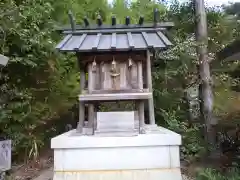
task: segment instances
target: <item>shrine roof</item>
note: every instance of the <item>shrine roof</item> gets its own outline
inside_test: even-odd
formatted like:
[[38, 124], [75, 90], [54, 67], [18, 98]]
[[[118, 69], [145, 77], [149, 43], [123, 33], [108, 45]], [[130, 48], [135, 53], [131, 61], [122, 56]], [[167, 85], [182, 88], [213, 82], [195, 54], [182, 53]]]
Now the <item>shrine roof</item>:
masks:
[[126, 16], [126, 22], [124, 25], [116, 24], [116, 19], [112, 16], [112, 25], [103, 25], [100, 18], [97, 19], [97, 25], [90, 25], [86, 19], [84, 19], [85, 27], [83, 26], [75, 25], [74, 22], [73, 17], [70, 16], [71, 27], [64, 27], [57, 30], [61, 31], [64, 35], [64, 37], [61, 41], [55, 48], [61, 51], [91, 52], [108, 51], [123, 51], [136, 50], [159, 49], [165, 49], [172, 44], [165, 34], [164, 32], [168, 29], [174, 26], [172, 22], [167, 22], [157, 23], [156, 20], [151, 24], [143, 24], [144, 19], [141, 16], [137, 25], [130, 24], [130, 18]]

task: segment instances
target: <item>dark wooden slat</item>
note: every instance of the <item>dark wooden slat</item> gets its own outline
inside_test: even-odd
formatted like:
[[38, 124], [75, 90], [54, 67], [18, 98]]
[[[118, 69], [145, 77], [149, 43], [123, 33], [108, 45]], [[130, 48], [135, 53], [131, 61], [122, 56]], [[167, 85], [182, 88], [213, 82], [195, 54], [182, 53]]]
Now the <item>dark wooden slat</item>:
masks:
[[[90, 25], [86, 27], [78, 25], [76, 25], [76, 30], [101, 30], [106, 29], [104, 30], [111, 29], [126, 29], [126, 28], [130, 29], [147, 28], [170, 28], [174, 26], [174, 23], [172, 22], [160, 22], [162, 23], [157, 23], [155, 27], [153, 23], [143, 24], [142, 25], [136, 24], [130, 24], [127, 26], [124, 24], [117, 24], [113, 26], [111, 25], [106, 25], [106, 24], [99, 27], [96, 25]], [[67, 25], [60, 27], [56, 27], [56, 30], [59, 31], [70, 31], [72, 30], [70, 26], [68, 25]]]
[[172, 44], [168, 39], [162, 32], [158, 31], [157, 34], [163, 41], [165, 45], [166, 44], [167, 46], [171, 46]]
[[148, 47], [148, 48], [152, 48], [153, 46], [149, 41], [149, 40], [148, 36], [146, 32], [142, 32], [142, 35]]
[[116, 49], [116, 33], [112, 33], [111, 42], [111, 47], [112, 49]]
[[128, 28], [130, 29], [103, 29], [87, 30], [81, 30], [71, 31], [67, 30], [69, 31], [64, 31], [63, 34], [68, 34], [79, 35], [87, 33], [88, 35], [100, 33], [104, 34], [115, 33], [122, 33], [124, 34], [128, 32], [136, 33], [139, 32], [139, 33], [144, 32], [154, 32], [166, 30], [165, 28], [142, 28], [134, 29]]
[[145, 92], [149, 92], [149, 90], [147, 89], [140, 89], [142, 90], [138, 89], [128, 89], [124, 90], [94, 90], [93, 89], [92, 94], [104, 94], [119, 93], [138, 93]]
[[73, 35], [69, 34], [68, 35], [64, 37], [64, 38], [56, 47], [56, 49], [60, 50], [71, 38], [72, 36]]
[[92, 48], [94, 50], [96, 50], [99, 44], [100, 40], [102, 34], [100, 33], [98, 33], [95, 40], [94, 44]]
[[88, 34], [83, 34], [80, 39], [79, 42], [79, 43], [78, 47], [73, 50], [78, 50], [82, 44], [85, 39], [87, 35]]
[[134, 43], [133, 38], [131, 32], [128, 32], [127, 34], [129, 47], [132, 48], [134, 48]]
[[71, 26], [71, 30], [74, 31], [76, 30], [76, 26], [75, 19], [71, 11], [68, 12], [70, 13], [68, 13]]

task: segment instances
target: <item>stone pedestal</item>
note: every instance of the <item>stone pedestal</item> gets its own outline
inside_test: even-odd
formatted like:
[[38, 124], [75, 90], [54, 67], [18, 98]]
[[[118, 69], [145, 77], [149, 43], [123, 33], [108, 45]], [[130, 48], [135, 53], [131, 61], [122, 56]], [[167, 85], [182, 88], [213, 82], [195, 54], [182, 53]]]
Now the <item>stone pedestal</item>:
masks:
[[122, 137], [112, 136], [104, 137], [95, 135], [93, 136], [84, 136], [80, 135], [74, 130], [65, 133], [56, 137], [51, 140], [51, 147], [54, 151], [54, 180], [136, 180], [182, 180], [180, 169], [179, 147], [181, 143], [181, 136], [173, 132], [161, 127], [146, 126], [146, 134], [139, 134], [135, 136]]

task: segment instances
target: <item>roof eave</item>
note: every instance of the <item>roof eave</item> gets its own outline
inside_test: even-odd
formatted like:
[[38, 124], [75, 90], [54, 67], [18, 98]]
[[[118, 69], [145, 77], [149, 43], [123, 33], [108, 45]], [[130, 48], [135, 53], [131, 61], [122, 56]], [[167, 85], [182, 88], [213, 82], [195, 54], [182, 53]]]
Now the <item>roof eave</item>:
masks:
[[[155, 29], [160, 28], [169, 30], [170, 29], [175, 26], [173, 22], [162, 22], [160, 23], [155, 24], [157, 25], [152, 24], [148, 24], [140, 25], [136, 24], [128, 25], [118, 25], [114, 26], [108, 25], [97, 26], [95, 25], [91, 25], [87, 27], [84, 27], [80, 25], [76, 25], [75, 28], [76, 28], [75, 31], [89, 31], [93, 30], [97, 31], [104, 30], [110, 30], [129, 29], [136, 29], [140, 28], [143, 29], [148, 28]], [[67, 25], [63, 25], [65, 26], [59, 26], [55, 28], [56, 31], [61, 33], [65, 31], [72, 31], [72, 30], [71, 26]]]

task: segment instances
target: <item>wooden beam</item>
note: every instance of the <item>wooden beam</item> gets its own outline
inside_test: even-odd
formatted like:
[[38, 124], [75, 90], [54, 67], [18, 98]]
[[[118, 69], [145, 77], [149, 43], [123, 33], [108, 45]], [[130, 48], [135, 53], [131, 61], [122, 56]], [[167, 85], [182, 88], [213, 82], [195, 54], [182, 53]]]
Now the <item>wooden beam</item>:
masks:
[[140, 61], [144, 59], [144, 60], [146, 59], [145, 56], [146, 56], [144, 52], [146, 51], [144, 51], [124, 52], [120, 52], [113, 51], [111, 52], [107, 52], [109, 53], [103, 52], [99, 52], [93, 53], [91, 52], [87, 53], [83, 53], [77, 52], [77, 56], [81, 57], [81, 60], [78, 61], [81, 61], [83, 63], [92, 62], [94, 60], [94, 56], [97, 63], [99, 63], [103, 61], [105, 62], [108, 61], [112, 61], [112, 57], [114, 56], [118, 61], [127, 61], [129, 58], [130, 57], [135, 61]]
[[[147, 61], [146, 59], [147, 63], [146, 61], [147, 75], [147, 87], [152, 94], [153, 89], [152, 86], [152, 82], [151, 67], [151, 58], [150, 53], [151, 52], [147, 51]], [[152, 97], [148, 99], [148, 103], [149, 115], [149, 120], [151, 125], [155, 125], [155, 119], [154, 108], [153, 95], [150, 96]]]
[[85, 88], [86, 80], [86, 74], [83, 68], [81, 68], [80, 71], [80, 92], [82, 95]]
[[[91, 127], [94, 133], [94, 105], [92, 104], [88, 104], [88, 126], [90, 129]], [[90, 61], [88, 64], [88, 93], [91, 94], [93, 89], [93, 81], [94, 81], [93, 79], [92, 64]]]
[[[155, 27], [153, 23], [137, 24], [131, 24], [127, 26], [122, 24], [108, 25], [102, 25], [100, 29], [97, 25], [92, 25], [92, 24], [88, 26], [83, 27], [85, 26], [76, 25], [76, 30], [97, 30], [102, 29], [106, 30], [115, 29], [127, 29], [125, 28], [132, 29], [140, 29], [138, 28], [147, 29], [152, 29], [161, 28], [168, 29], [173, 27], [174, 25], [174, 23], [172, 22], [158, 22]], [[57, 32], [58, 31], [70, 31], [72, 30], [70, 26], [68, 24], [67, 26], [57, 27], [55, 28]]]
[[82, 133], [83, 131], [84, 122], [85, 118], [85, 103], [80, 101], [79, 104], [79, 121], [77, 127], [77, 132]]
[[[98, 90], [94, 90], [93, 89], [92, 94], [102, 94], [117, 93], [138, 93], [145, 92], [149, 92], [149, 90], [147, 89], [133, 89], [119, 90], [107, 90], [102, 89]], [[85, 93], [87, 92], [83, 93], [83, 94], [87, 94]]]
[[142, 61], [138, 61], [137, 64], [137, 71], [138, 83], [138, 87], [140, 91], [143, 90], [143, 72], [142, 65]]
[[88, 93], [91, 94], [93, 89], [93, 77], [92, 66], [92, 62], [89, 62], [88, 65]]
[[141, 134], [145, 133], [144, 128], [145, 124], [144, 119], [144, 101], [143, 100], [139, 100], [141, 101], [137, 102], [138, 104], [138, 108], [139, 122], [139, 131]]
[[67, 30], [69, 31], [64, 31], [63, 34], [68, 34], [77, 35], [87, 33], [89, 35], [99, 33], [106, 34], [113, 33], [126, 34], [126, 32], [138, 33], [145, 32], [149, 33], [154, 32], [167, 30], [164, 28], [143, 28], [135, 29], [127, 28], [125, 29], [103, 29], [87, 30], [81, 30], [71, 31]]
[[[85, 115], [85, 106], [84, 102], [81, 102], [80, 100], [79, 105], [79, 120], [77, 128], [77, 131], [80, 133], [82, 133], [82, 129], [84, 125]], [[83, 94], [85, 86], [86, 79], [85, 72], [83, 68], [81, 68], [80, 71], [80, 93]]]
[[[143, 133], [145, 132], [144, 129], [145, 124], [144, 119], [144, 102], [145, 101], [141, 100], [137, 102], [138, 108], [139, 122], [139, 126], [140, 130], [139, 128], [140, 131], [138, 132]], [[143, 90], [143, 75], [142, 70], [143, 72], [142, 65], [142, 61], [138, 61], [137, 64], [137, 70], [138, 82], [138, 86], [139, 90]]]
[[88, 128], [92, 129], [93, 132], [91, 133], [94, 134], [94, 118], [95, 114], [94, 109], [94, 104], [88, 104]]
[[89, 94], [79, 95], [79, 100], [82, 101], [105, 101], [122, 100], [130, 100], [147, 99], [151, 99], [152, 97], [152, 93], [150, 92], [144, 92], [142, 93], [123, 93], [105, 94]]

